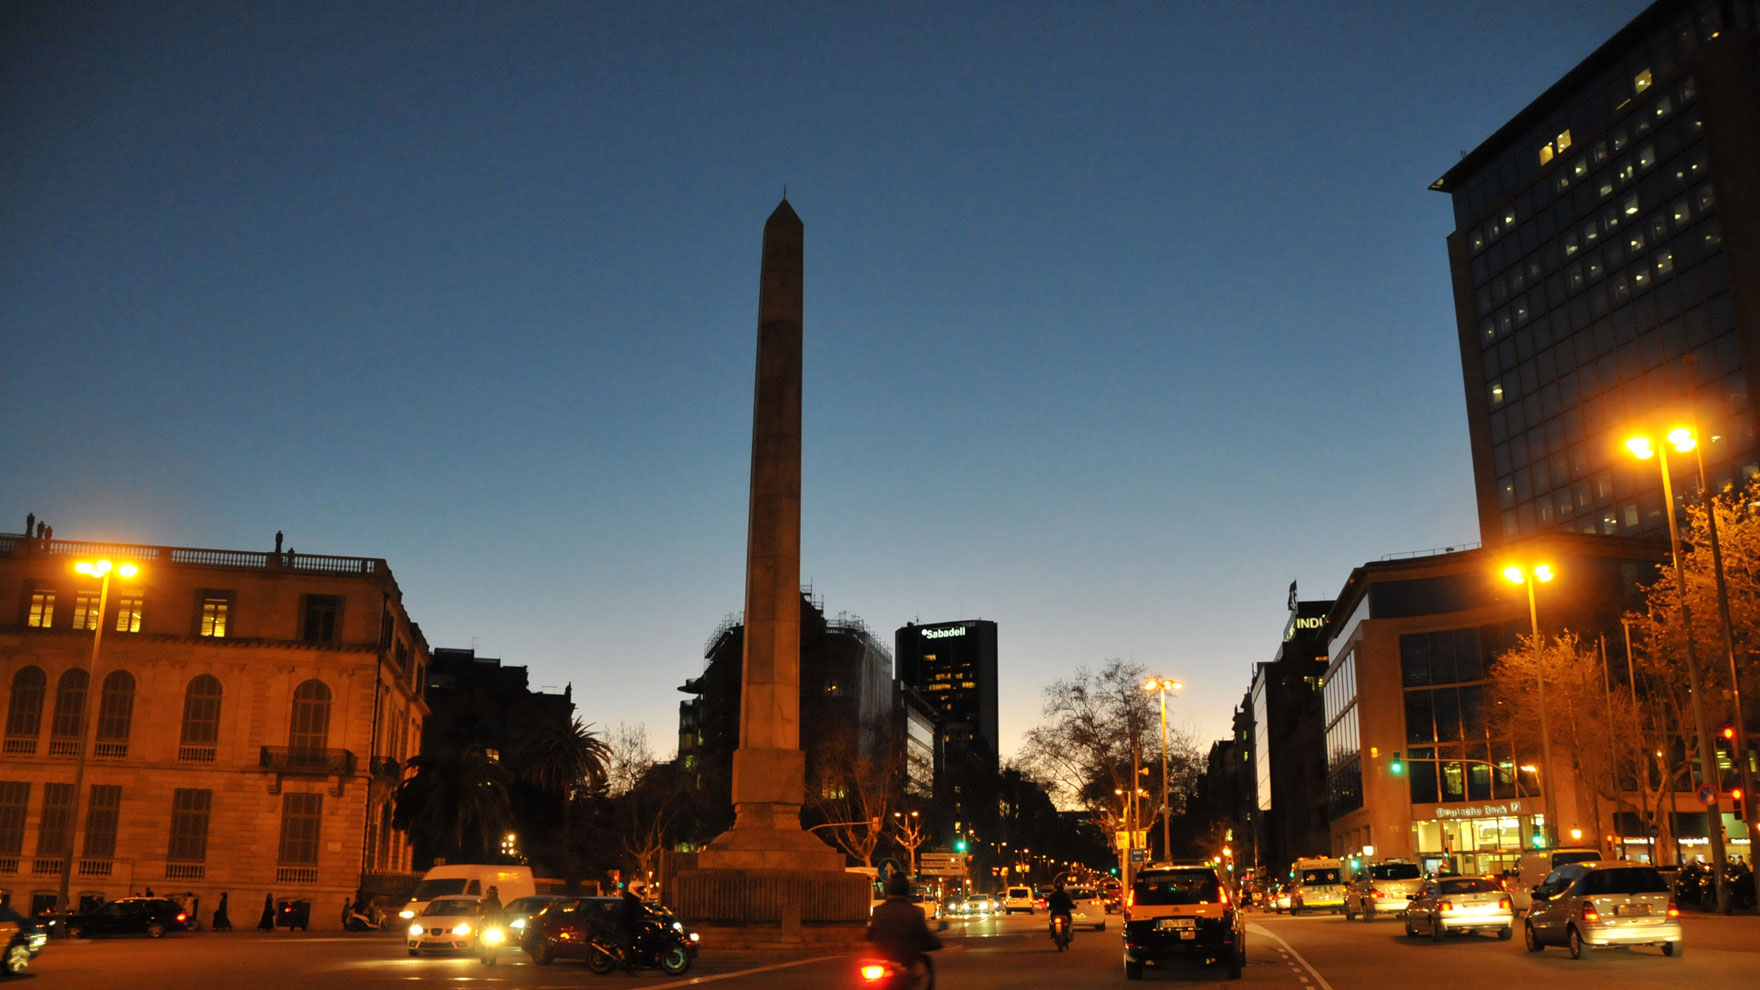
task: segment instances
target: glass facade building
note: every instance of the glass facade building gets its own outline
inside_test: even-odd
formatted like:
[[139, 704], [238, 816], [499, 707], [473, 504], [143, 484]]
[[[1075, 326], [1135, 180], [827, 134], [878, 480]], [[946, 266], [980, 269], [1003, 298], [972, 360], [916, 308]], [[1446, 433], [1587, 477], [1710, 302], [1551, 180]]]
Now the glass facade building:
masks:
[[1752, 478], [1760, 469], [1760, 418], [1753, 401], [1760, 369], [1760, 65], [1755, 42], [1760, 5], [1753, 0], [1664, 0], [1654, 4], [1431, 186], [1452, 196], [1457, 230], [1448, 239], [1482, 535], [1487, 545], [1551, 530], [1626, 536], [1658, 534], [1666, 528], [1660, 481], [1653, 464], [1636, 462], [1622, 447], [1627, 435], [1697, 418], [1710, 487]]

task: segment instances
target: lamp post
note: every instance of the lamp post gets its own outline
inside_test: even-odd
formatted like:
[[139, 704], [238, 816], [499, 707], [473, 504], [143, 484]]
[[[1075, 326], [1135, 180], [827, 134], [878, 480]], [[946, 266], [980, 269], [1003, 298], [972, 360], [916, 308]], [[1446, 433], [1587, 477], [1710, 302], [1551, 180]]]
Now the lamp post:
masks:
[[908, 876], [914, 879], [916, 875], [916, 851], [925, 839], [920, 826], [920, 811], [912, 810], [907, 814], [896, 811], [892, 813], [894, 824], [908, 853]]
[[103, 629], [107, 615], [108, 586], [113, 572], [124, 578], [132, 578], [138, 574], [138, 567], [131, 563], [113, 564], [108, 558], [94, 561], [77, 561], [74, 566], [76, 573], [100, 579], [100, 594], [96, 620], [93, 626], [93, 647], [87, 670], [88, 682], [79, 709], [80, 738], [77, 753], [71, 814], [67, 829], [68, 843], [62, 854], [62, 864], [56, 906], [65, 926], [73, 865], [73, 837], [78, 831], [80, 808], [89, 749], [93, 744], [97, 719], [86, 720], [87, 704], [94, 690], [101, 690], [97, 677]]
[[[1626, 448], [1642, 461], [1656, 455], [1660, 470], [1671, 545], [1672, 560], [1681, 601], [1681, 612], [1693, 713], [1700, 747], [1701, 780], [1706, 784], [1717, 787], [1716, 752], [1703, 711], [1703, 686], [1698, 666], [1680, 547], [1679, 527], [1675, 511], [1667, 451], [1671, 443], [1681, 454], [1692, 450], [1696, 443], [1691, 430], [1682, 427], [1671, 430], [1667, 436], [1668, 443], [1658, 444], [1649, 436], [1639, 435], [1626, 440]], [[1723, 867], [1726, 861], [1720, 808], [1708, 817], [1708, 832], [1718, 912], [1722, 913], [1728, 910], [1728, 888]]]
[[1557, 847], [1557, 818], [1555, 788], [1556, 779], [1552, 773], [1549, 726], [1545, 695], [1544, 654], [1538, 623], [1535, 584], [1550, 582], [1556, 576], [1550, 565], [1542, 563], [1526, 568], [1513, 564], [1505, 568], [1504, 575], [1509, 581], [1526, 585], [1531, 624], [1531, 644], [1534, 652], [1542, 750], [1542, 796], [1546, 822], [1544, 832], [1548, 849]]
[[1164, 860], [1171, 862], [1170, 815], [1168, 768], [1168, 746], [1167, 691], [1183, 689], [1183, 682], [1163, 677], [1152, 677], [1145, 684], [1145, 690], [1158, 691], [1160, 703], [1161, 745], [1163, 840]]

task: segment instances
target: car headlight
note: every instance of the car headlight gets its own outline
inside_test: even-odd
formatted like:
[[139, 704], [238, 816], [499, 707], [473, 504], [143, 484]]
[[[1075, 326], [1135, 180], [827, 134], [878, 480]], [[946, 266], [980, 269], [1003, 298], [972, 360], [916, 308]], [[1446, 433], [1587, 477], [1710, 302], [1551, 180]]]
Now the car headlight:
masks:
[[418, 923], [414, 923], [409, 926], [408, 933], [411, 936], [420, 936], [423, 932], [423, 926]]
[[411, 909], [406, 908], [399, 912], [399, 917], [405, 920], [413, 919], [415, 916], [415, 912]]
[[695, 932], [691, 932], [689, 935], [689, 939], [692, 943], [699, 941], [699, 934]]
[[516, 930], [523, 930], [526, 926], [526, 919], [520, 918], [511, 922], [510, 927]]
[[472, 929], [469, 923], [461, 922], [452, 929], [452, 934], [460, 936], [465, 936], [471, 934]]
[[681, 923], [675, 921], [672, 925], [673, 930], [682, 932], [684, 929]]

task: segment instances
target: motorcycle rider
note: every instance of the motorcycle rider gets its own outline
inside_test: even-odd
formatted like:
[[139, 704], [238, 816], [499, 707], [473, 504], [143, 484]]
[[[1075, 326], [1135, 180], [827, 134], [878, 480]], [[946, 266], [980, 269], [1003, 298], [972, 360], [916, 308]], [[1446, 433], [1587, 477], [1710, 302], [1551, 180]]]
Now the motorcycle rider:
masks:
[[1047, 907], [1050, 917], [1048, 921], [1048, 931], [1055, 937], [1057, 920], [1060, 916], [1064, 920], [1065, 930], [1074, 933], [1071, 924], [1071, 916], [1075, 907], [1073, 899], [1065, 890], [1063, 880], [1057, 880], [1054, 885], [1054, 889], [1047, 899]]
[[646, 885], [642, 879], [635, 879], [630, 881], [622, 893], [618, 932], [619, 944], [624, 949], [626, 967], [634, 965], [637, 938], [643, 921], [648, 913], [644, 900]]
[[879, 955], [909, 969], [925, 953], [942, 948], [942, 942], [927, 926], [923, 911], [910, 901], [910, 879], [902, 874], [895, 874], [887, 881], [887, 898], [873, 910], [867, 936]]

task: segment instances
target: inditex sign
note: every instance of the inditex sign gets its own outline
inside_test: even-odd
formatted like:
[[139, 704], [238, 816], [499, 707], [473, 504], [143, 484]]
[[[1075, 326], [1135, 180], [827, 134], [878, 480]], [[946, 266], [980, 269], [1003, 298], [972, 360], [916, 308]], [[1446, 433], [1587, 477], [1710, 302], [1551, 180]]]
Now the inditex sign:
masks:
[[965, 626], [935, 629], [931, 628], [925, 628], [921, 630], [921, 634], [924, 639], [940, 639], [966, 636], [967, 630]]

